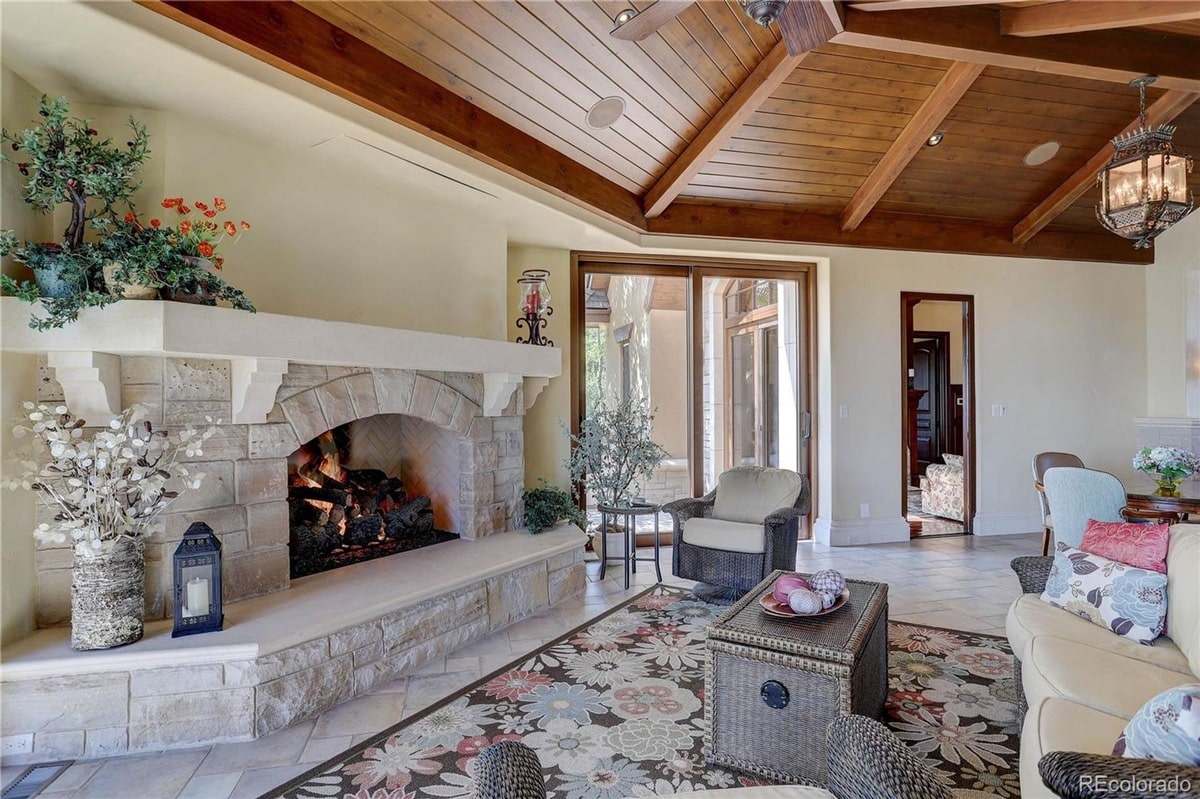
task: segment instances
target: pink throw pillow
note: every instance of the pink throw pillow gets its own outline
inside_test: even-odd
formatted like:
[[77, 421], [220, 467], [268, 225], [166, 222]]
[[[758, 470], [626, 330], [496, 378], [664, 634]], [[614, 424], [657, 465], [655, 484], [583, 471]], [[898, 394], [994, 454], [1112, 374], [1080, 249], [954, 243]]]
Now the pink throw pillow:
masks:
[[1079, 550], [1135, 567], [1165, 574], [1169, 535], [1169, 527], [1166, 523], [1152, 524], [1141, 524], [1122, 522], [1101, 522], [1089, 518]]

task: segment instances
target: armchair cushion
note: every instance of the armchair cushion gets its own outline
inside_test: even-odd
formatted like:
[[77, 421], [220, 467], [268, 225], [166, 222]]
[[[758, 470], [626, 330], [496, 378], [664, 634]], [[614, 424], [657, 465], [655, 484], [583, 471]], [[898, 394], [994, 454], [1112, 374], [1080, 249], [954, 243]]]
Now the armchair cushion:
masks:
[[761, 524], [766, 516], [777, 509], [792, 506], [800, 495], [803, 483], [799, 474], [790, 470], [749, 466], [732, 468], [722, 473], [719, 477], [712, 517], [730, 521]]
[[722, 519], [694, 517], [685, 522], [683, 526], [682, 538], [685, 543], [708, 548], [747, 553], [763, 553], [765, 549], [765, 527], [761, 522], [756, 524], [727, 521]]
[[964, 472], [961, 465], [956, 466], [947, 464], [931, 464], [926, 469], [926, 473], [921, 482], [922, 491], [921, 498], [923, 513], [959, 521], [964, 521]]

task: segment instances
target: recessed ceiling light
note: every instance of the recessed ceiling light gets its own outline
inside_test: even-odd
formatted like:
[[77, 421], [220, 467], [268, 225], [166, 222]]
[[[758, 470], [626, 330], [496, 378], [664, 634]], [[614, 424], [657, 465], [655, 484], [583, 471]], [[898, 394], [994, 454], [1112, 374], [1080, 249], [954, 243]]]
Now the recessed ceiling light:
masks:
[[941, 131], [937, 131], [930, 135], [926, 142], [926, 146], [933, 147], [938, 145], [944, 140], [944, 132]]
[[639, 12], [636, 9], [628, 8], [618, 13], [614, 19], [614, 28], [619, 27], [628, 22], [638, 15]]
[[1047, 141], [1033, 148], [1025, 155], [1023, 160], [1026, 165], [1031, 166], [1037, 166], [1047, 162], [1056, 156], [1060, 148], [1060, 143], [1056, 141]]
[[596, 102], [588, 112], [586, 119], [588, 126], [598, 130], [610, 127], [622, 116], [625, 109], [625, 102], [621, 97], [613, 96], [604, 98]]

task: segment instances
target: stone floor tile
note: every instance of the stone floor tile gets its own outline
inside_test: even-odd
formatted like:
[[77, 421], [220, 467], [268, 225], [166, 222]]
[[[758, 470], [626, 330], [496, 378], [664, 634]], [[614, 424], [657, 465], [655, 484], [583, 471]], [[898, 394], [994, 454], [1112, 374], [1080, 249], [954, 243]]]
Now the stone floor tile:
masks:
[[316, 765], [316, 763], [303, 763], [298, 764], [251, 770], [244, 772], [231, 793], [228, 799], [255, 799], [265, 792], [303, 773]]
[[113, 799], [117, 797], [153, 797], [174, 798], [181, 792], [193, 775], [205, 756], [205, 752], [201, 750], [105, 759], [98, 770], [81, 787], [73, 796], [77, 799]]
[[410, 678], [403, 711], [404, 717], [408, 717], [456, 692], [478, 677], [466, 671], [442, 675], [418, 676]]
[[308, 720], [252, 741], [217, 745], [212, 747], [197, 771], [199, 775], [238, 772], [248, 769], [293, 764], [297, 762], [314, 728], [314, 721]]
[[378, 732], [398, 722], [402, 717], [406, 701], [404, 695], [396, 694], [384, 694], [375, 696], [365, 696], [350, 700], [320, 715], [317, 720], [313, 729], [313, 738], [326, 738]]
[[239, 770], [230, 773], [216, 774], [206, 774], [193, 777], [176, 799], [228, 799], [242, 777], [243, 772]]
[[500, 653], [509, 654], [513, 651], [506, 632], [502, 630], [456, 650], [452, 654], [455, 658], [476, 657]]
[[433, 675], [445, 673], [445, 668], [446, 658], [443, 656], [430, 659], [409, 673], [415, 675]]
[[[73, 763], [51, 783], [54, 791], [59, 792], [72, 792], [78, 789], [95, 774], [98, 769], [103, 765], [103, 761], [86, 761]], [[15, 768], [14, 778], [27, 768], [23, 766]], [[7, 780], [4, 785], [7, 787]]]
[[300, 757], [300, 762], [322, 762], [336, 756], [352, 746], [354, 736], [349, 735], [326, 738], [310, 738]]
[[370, 695], [386, 693], [399, 693], [404, 694], [407, 690], [409, 676], [401, 676], [375, 687], [372, 691]]
[[478, 672], [480, 667], [480, 657], [448, 657], [445, 661], [444, 669], [442, 673], [453, 673], [466, 671], [471, 672]]

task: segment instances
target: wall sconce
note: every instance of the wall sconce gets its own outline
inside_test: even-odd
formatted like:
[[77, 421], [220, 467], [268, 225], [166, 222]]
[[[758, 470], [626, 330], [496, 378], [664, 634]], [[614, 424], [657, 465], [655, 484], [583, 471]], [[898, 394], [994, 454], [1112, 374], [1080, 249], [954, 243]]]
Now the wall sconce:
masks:
[[521, 277], [517, 281], [521, 288], [520, 302], [523, 315], [517, 318], [515, 323], [518, 328], [524, 327], [530, 332], [526, 338], [517, 337], [516, 342], [544, 346], [553, 346], [553, 341], [542, 336], [542, 329], [545, 324], [545, 318], [553, 314], [553, 310], [549, 305], [551, 296], [546, 284], [550, 272], [540, 269], [523, 270]]
[[174, 592], [174, 637], [222, 630], [223, 624], [220, 543], [209, 526], [202, 522], [195, 522], [187, 530], [173, 556]]

